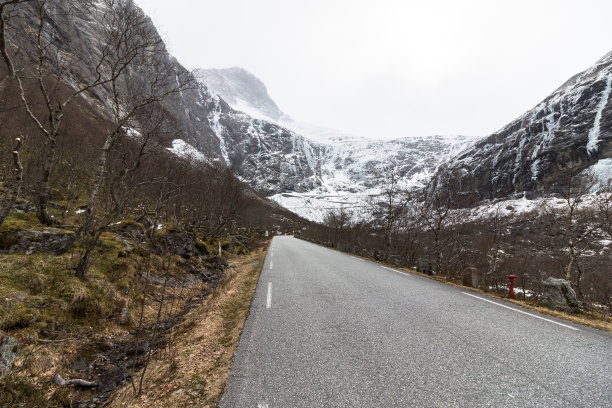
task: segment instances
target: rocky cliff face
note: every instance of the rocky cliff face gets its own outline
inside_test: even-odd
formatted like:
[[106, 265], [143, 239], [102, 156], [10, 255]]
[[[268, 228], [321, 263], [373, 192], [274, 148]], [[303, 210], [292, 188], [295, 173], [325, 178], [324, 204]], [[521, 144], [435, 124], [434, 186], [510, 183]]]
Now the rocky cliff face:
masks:
[[396, 176], [401, 187], [412, 189], [421, 188], [427, 184], [439, 163], [473, 142], [467, 137], [439, 137], [405, 138], [387, 141], [374, 140], [345, 134], [341, 132], [296, 122], [280, 111], [268, 95], [262, 82], [251, 74], [246, 74], [244, 70], [234, 68], [222, 70], [198, 70], [198, 77], [204, 86], [217, 96], [209, 98], [208, 107], [210, 112], [209, 121], [221, 141], [221, 147], [225, 160], [241, 178], [259, 191], [302, 216], [320, 221], [329, 209], [342, 207], [352, 209], [369, 208], [369, 197], [377, 195], [392, 173]]
[[542, 191], [560, 189], [564, 179], [570, 171], [576, 173], [591, 167], [604, 176], [607, 167], [612, 167], [610, 160], [612, 156], [612, 51], [586, 71], [573, 77], [538, 105], [499, 131], [481, 140], [451, 160], [445, 167], [451, 171], [456, 182], [473, 192], [481, 199], [499, 198], [526, 193], [527, 197]]
[[[58, 60], [49, 61], [54, 68], [49, 72], [59, 77], [62, 83], [75, 90], [96, 76], [96, 62], [100, 61], [107, 39], [111, 35], [109, 19], [114, 18], [109, 15], [109, 0], [85, 0], [81, 1], [61, 0], [54, 0], [45, 2], [45, 13], [42, 45], [47, 48], [47, 55]], [[161, 107], [169, 112], [176, 127], [175, 133], [202, 152], [212, 160], [221, 157], [220, 141], [208, 123], [208, 113], [204, 102], [210, 95], [205, 87], [184, 90], [179, 94], [172, 95], [162, 102]], [[26, 2], [15, 7], [7, 29], [9, 44], [22, 50], [31, 64], [30, 69], [34, 70], [37, 54], [35, 40], [35, 34], [40, 22], [38, 2]], [[112, 105], [109, 101], [111, 92], [110, 86], [97, 86], [81, 96], [100, 117], [110, 117]], [[150, 73], [150, 67], [133, 65], [122, 74], [122, 84], [127, 87], [142, 84]], [[151, 37], [151, 42], [163, 42], [152, 22], [137, 6], [133, 6], [133, 10], [137, 17], [132, 19], [139, 22], [139, 35], [145, 34]], [[185, 68], [171, 55], [164, 48], [158, 57], [163, 65], [173, 67], [178, 75], [186, 72]], [[169, 141], [161, 140], [158, 143], [169, 145]]]

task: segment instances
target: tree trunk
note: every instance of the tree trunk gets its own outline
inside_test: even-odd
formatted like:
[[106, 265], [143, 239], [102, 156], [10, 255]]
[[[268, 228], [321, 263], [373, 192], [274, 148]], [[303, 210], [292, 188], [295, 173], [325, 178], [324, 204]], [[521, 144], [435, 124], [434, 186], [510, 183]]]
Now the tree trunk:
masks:
[[50, 178], [55, 157], [57, 142], [57, 135], [49, 136], [48, 143], [48, 148], [46, 158], [44, 165], [43, 176], [39, 196], [38, 207], [39, 205], [38, 217], [40, 222], [46, 225], [53, 225], [54, 221], [48, 212], [48, 206], [51, 188], [50, 185]]
[[10, 198], [0, 207], [0, 224], [1, 226], [14, 206], [20, 193], [23, 181], [23, 169], [20, 158], [20, 150], [22, 146], [23, 136], [21, 136], [15, 139], [15, 145], [12, 154], [13, 155], [14, 169], [15, 174], [13, 182], [13, 187]]
[[103, 183], [106, 170], [106, 165], [109, 154], [113, 144], [113, 136], [109, 135], [106, 140], [102, 150], [102, 152], [98, 160], [98, 164], [94, 180], [94, 184], [91, 191], [88, 205], [86, 211], [85, 219], [77, 234], [79, 238], [87, 236], [93, 229], [95, 221], [95, 210], [97, 198]]

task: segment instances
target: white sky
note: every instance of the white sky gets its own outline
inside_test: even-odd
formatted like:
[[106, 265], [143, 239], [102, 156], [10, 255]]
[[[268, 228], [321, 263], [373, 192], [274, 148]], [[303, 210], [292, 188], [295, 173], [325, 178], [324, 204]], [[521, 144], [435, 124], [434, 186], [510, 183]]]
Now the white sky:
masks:
[[188, 68], [220, 68], [239, 66], [249, 70], [266, 84], [270, 95], [284, 112], [298, 120], [374, 138], [459, 134], [473, 136], [483, 136], [492, 133], [534, 106], [573, 75], [587, 68], [612, 49], [612, 0], [484, 0], [480, 1], [436, 0], [135, 0], [153, 19], [173, 54]]

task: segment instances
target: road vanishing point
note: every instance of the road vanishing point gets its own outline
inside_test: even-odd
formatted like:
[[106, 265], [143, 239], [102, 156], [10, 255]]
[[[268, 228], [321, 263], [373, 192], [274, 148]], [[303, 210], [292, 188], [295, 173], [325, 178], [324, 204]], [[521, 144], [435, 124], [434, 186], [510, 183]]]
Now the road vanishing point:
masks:
[[230, 377], [220, 404], [221, 408], [378, 407], [612, 407], [612, 336], [605, 332], [550, 317], [506, 302], [391, 268], [286, 236], [278, 236], [272, 241], [240, 341], [232, 362]]

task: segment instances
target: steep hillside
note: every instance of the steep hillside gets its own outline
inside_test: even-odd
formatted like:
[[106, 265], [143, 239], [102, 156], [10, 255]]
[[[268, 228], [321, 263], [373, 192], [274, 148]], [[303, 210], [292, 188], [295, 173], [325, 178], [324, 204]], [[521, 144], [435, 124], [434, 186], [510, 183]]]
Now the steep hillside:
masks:
[[457, 182], [474, 192], [481, 199], [499, 198], [524, 193], [528, 196], [550, 189], [558, 189], [569, 172], [578, 172], [590, 167], [594, 173], [601, 175], [600, 181], [605, 181], [612, 173], [612, 100], [610, 96], [612, 88], [612, 53], [608, 53], [587, 70], [573, 77], [534, 108], [489, 137], [481, 140], [449, 162], [447, 168], [458, 178]]

